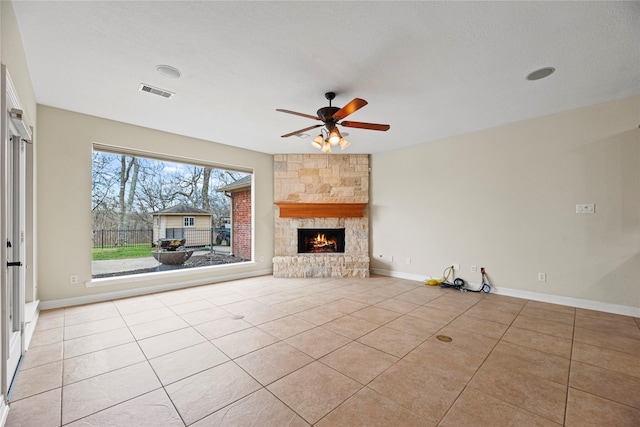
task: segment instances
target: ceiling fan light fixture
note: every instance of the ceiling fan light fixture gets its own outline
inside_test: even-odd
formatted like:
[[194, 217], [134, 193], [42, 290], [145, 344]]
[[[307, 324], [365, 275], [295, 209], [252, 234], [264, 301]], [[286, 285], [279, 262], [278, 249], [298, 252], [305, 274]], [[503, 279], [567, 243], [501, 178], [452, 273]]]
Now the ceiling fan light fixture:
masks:
[[338, 129], [336, 128], [335, 128], [331, 130], [329, 134], [328, 141], [331, 145], [335, 145], [334, 146], [339, 144], [342, 137]]
[[322, 149], [323, 143], [323, 136], [324, 135], [320, 134], [311, 142], [311, 144], [314, 148], [321, 149]]
[[343, 136], [340, 140], [339, 145], [342, 150], [343, 150], [349, 146], [350, 144]]
[[331, 145], [328, 141], [325, 141], [321, 149], [322, 152], [327, 153], [331, 153]]

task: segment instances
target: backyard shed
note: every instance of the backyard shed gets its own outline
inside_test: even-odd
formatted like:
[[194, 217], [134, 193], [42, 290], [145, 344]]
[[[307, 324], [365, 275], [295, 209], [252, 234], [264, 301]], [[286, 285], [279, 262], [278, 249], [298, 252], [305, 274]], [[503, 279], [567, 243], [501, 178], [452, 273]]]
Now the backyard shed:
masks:
[[189, 247], [208, 246], [211, 244], [212, 232], [212, 214], [205, 210], [184, 204], [181, 204], [170, 208], [159, 211], [153, 214], [153, 241], [154, 245], [158, 246], [158, 241], [162, 239], [186, 239], [185, 246]]

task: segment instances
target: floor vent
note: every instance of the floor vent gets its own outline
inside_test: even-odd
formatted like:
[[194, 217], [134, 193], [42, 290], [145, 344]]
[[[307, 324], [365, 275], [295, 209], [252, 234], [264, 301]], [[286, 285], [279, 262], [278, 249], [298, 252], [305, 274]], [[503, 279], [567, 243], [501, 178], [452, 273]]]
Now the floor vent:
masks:
[[175, 94], [175, 93], [165, 90], [161, 89], [142, 83], [141, 83], [139, 87], [139, 91], [146, 92], [164, 97], [165, 98], [172, 98]]

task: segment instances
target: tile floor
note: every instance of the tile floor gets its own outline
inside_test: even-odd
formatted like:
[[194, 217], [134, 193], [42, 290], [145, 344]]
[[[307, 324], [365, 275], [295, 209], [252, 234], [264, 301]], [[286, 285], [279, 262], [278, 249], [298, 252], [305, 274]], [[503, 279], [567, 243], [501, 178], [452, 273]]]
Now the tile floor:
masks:
[[[385, 276], [366, 279], [276, 279], [268, 276], [42, 312], [29, 350], [26, 355], [11, 398], [8, 426], [308, 426], [625, 426], [640, 426], [640, 319], [490, 294], [463, 293]], [[449, 343], [436, 339], [439, 334], [453, 338]]]

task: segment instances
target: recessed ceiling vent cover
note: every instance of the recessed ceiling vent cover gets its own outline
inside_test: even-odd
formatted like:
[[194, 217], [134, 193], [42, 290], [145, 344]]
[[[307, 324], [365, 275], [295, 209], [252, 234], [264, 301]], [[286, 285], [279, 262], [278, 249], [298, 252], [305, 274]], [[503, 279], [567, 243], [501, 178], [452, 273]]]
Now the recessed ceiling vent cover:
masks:
[[139, 90], [143, 92], [147, 92], [153, 94], [161, 96], [168, 99], [174, 97], [175, 93], [165, 90], [158, 88], [142, 83], [141, 83], [139, 87]]

